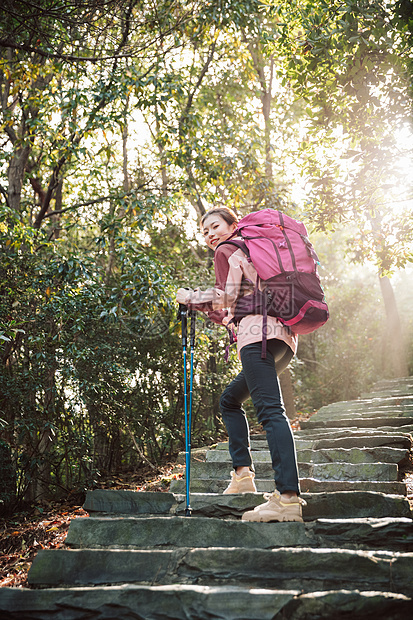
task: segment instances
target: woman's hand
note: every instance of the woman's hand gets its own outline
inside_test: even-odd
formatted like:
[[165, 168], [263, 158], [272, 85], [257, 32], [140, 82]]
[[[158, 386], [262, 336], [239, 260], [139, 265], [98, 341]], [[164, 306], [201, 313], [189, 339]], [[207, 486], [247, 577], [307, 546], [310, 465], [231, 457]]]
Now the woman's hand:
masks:
[[181, 288], [177, 290], [176, 295], [176, 301], [181, 304], [186, 305], [190, 302], [192, 290], [184, 288]]

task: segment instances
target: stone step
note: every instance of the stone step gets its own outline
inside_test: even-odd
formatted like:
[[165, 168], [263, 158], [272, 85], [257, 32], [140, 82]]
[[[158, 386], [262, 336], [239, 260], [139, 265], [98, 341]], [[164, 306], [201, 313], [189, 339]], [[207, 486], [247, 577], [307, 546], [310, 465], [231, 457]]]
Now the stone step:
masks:
[[311, 448], [315, 450], [329, 448], [374, 448], [385, 447], [409, 450], [412, 448], [412, 440], [411, 436], [404, 434], [390, 436], [388, 435], [370, 436], [355, 436], [336, 438], [319, 439], [314, 441], [302, 439], [297, 440], [298, 444], [302, 441], [302, 447]]
[[[300, 478], [301, 491], [304, 493], [318, 493], [338, 491], [371, 491], [396, 495], [407, 495], [407, 485], [403, 482], [351, 481], [317, 480], [310, 478]], [[192, 493], [222, 493], [228, 485], [229, 480], [209, 480], [191, 479], [190, 488]], [[265, 479], [259, 479], [255, 478], [255, 482], [258, 492], [262, 493], [274, 491], [274, 480]], [[171, 481], [170, 491], [174, 493], [181, 494], [185, 493], [186, 483], [184, 478]]]
[[413, 553], [382, 551], [314, 548], [302, 547], [265, 549], [233, 548], [210, 547], [206, 548], [182, 548], [170, 550], [142, 550], [70, 549], [40, 550], [34, 560], [28, 576], [29, 584], [35, 586], [61, 586], [94, 585], [130, 583], [152, 585], [188, 584], [207, 585], [244, 585], [248, 587], [298, 589], [309, 592], [336, 588], [385, 591], [391, 590], [411, 596], [413, 592]]
[[[298, 464], [303, 463], [313, 463], [317, 464], [328, 463], [350, 463], [354, 464], [367, 463], [399, 463], [405, 459], [409, 454], [408, 450], [404, 449], [384, 447], [378, 447], [374, 448], [328, 448], [315, 450], [309, 449], [297, 449], [297, 458]], [[220, 450], [209, 450], [206, 455], [206, 462], [220, 462], [231, 463], [231, 459], [228, 451]], [[271, 456], [268, 450], [261, 450], [253, 452], [253, 459], [254, 463], [271, 463]]]
[[389, 411], [373, 412], [357, 413], [319, 413], [311, 416], [310, 420], [335, 421], [344, 421], [347, 425], [352, 422], [353, 425], [357, 427], [361, 424], [363, 424], [365, 420], [386, 418], [386, 419], [391, 420], [390, 425], [399, 426], [409, 424], [408, 420], [413, 419], [413, 410], [403, 415], [402, 414], [396, 415]]
[[311, 419], [326, 420], [344, 420], [349, 421], [353, 420], [354, 424], [357, 425], [359, 421], [370, 418], [388, 418], [392, 420], [396, 419], [398, 420], [402, 419], [405, 420], [413, 417], [413, 409], [409, 409], [408, 411], [396, 411], [390, 408], [389, 409], [375, 410], [367, 410], [363, 412], [359, 411], [345, 411], [328, 412], [320, 411], [312, 416]]
[[385, 399], [391, 397], [391, 398], [408, 397], [413, 395], [413, 387], [412, 383], [411, 383], [404, 386], [400, 385], [401, 386], [387, 387], [379, 387], [373, 390], [369, 393], [365, 392], [360, 394], [360, 399], [365, 400], [370, 398], [381, 399], [381, 398]]
[[82, 548], [97, 549], [105, 548], [120, 549], [163, 549], [185, 547], [207, 548], [212, 547], [236, 547], [269, 549], [280, 547], [308, 547], [327, 548], [331, 547], [383, 549], [407, 552], [413, 551], [413, 520], [409, 518], [394, 518], [324, 519], [306, 523], [289, 522], [281, 523], [252, 523], [219, 518], [158, 516], [145, 518], [137, 517], [114, 517], [110, 518], [92, 517], [72, 520], [70, 525], [65, 544], [72, 548]]
[[[392, 495], [367, 491], [338, 491], [329, 493], [314, 493], [301, 495], [308, 503], [303, 509], [303, 517], [306, 521], [322, 518], [411, 517], [410, 504], [406, 497], [399, 495]], [[185, 495], [166, 493], [145, 493], [125, 491], [96, 490], [87, 493], [84, 509], [90, 513], [131, 514], [152, 514], [185, 515], [186, 500]], [[266, 500], [261, 493], [225, 495], [210, 493], [190, 493], [190, 503], [193, 515], [198, 516], [228, 518], [240, 518], [245, 511], [252, 509]], [[148, 500], [141, 496], [153, 495], [158, 497], [151, 500], [152, 510], [148, 510]]]
[[375, 398], [382, 398], [413, 395], [413, 384], [411, 380], [403, 384], [378, 384], [372, 388], [370, 392], [364, 392], [360, 394], [360, 399]]
[[[389, 427], [367, 428], [352, 426], [347, 427], [344, 422], [343, 426], [332, 426], [332, 427], [315, 424], [314, 426], [307, 426], [293, 433], [296, 446], [297, 449], [311, 449], [343, 447], [348, 448], [383, 447], [387, 447], [402, 448], [410, 450], [413, 448], [413, 426], [408, 425], [404, 425], [398, 428]], [[264, 435], [261, 439], [251, 439], [255, 449], [269, 449]], [[214, 446], [209, 446], [208, 449], [217, 449], [219, 443]], [[223, 441], [224, 446], [219, 448], [223, 450], [228, 442]]]
[[[388, 434], [368, 436], [367, 434], [356, 436], [347, 436], [318, 439], [310, 438], [306, 439], [295, 436], [295, 443], [297, 450], [307, 449], [344, 448], [365, 448], [388, 447], [410, 450], [412, 447], [412, 439], [409, 435], [403, 434], [389, 436]], [[262, 439], [258, 440], [251, 438], [250, 443], [252, 451], [264, 450], [268, 450], [268, 445], [266, 439]], [[216, 450], [224, 450], [228, 451], [228, 441], [219, 443], [213, 448]], [[180, 456], [184, 457], [185, 453], [180, 453]], [[207, 453], [206, 449], [201, 453]], [[185, 462], [183, 457], [182, 462]]]
[[391, 592], [372, 592], [367, 584], [366, 591], [340, 589], [320, 592], [302, 593], [301, 588], [294, 590], [282, 590], [258, 588], [248, 590], [244, 587], [230, 586], [173, 585], [159, 586], [128, 585], [43, 589], [0, 588], [0, 616], [6, 620], [44, 620], [49, 617], [55, 620], [83, 620], [87, 619], [114, 620], [138, 619], [145, 620], [279, 620], [300, 620], [315, 618], [332, 619], [351, 615], [354, 620], [365, 618], [384, 618], [388, 620], [408, 620], [413, 602], [411, 597]]
[[411, 432], [413, 428], [413, 417], [394, 417], [396, 418], [386, 417], [360, 418], [356, 420], [354, 418], [342, 419], [317, 419], [317, 413], [308, 420], [304, 420], [300, 422], [301, 429], [314, 428], [342, 428], [346, 427], [363, 428], [379, 428], [388, 427], [394, 430], [394, 427], [400, 427], [401, 432]]
[[321, 493], [326, 492], [330, 493], [336, 491], [369, 491], [393, 495], [400, 495], [405, 496], [407, 493], [407, 486], [405, 482], [394, 481], [390, 482], [366, 481], [338, 481], [330, 480], [324, 481], [311, 478], [300, 478], [301, 491], [304, 493]]
[[[394, 429], [393, 427], [373, 428], [359, 428], [355, 427], [337, 427], [321, 429], [311, 427], [294, 431], [294, 435], [295, 441], [309, 441], [343, 439], [377, 438], [384, 440], [388, 439], [391, 441], [393, 437], [402, 438], [408, 441], [413, 445], [413, 426], [411, 431], [405, 429], [411, 427], [405, 426]], [[259, 444], [266, 441], [266, 433], [260, 433], [251, 435], [250, 441]], [[229, 443], [226, 441], [203, 448], [203, 450], [213, 449], [222, 444]]]
[[351, 410], [373, 408], [380, 408], [391, 407], [399, 409], [403, 409], [405, 407], [413, 407], [413, 393], [405, 393], [407, 394], [391, 395], [391, 394], [376, 396], [378, 395], [368, 394], [363, 398], [347, 401], [337, 401], [324, 406], [319, 409], [319, 411], [330, 410], [328, 411], [339, 410]]
[[[390, 441], [393, 437], [402, 437], [407, 439], [413, 443], [413, 436], [411, 431], [406, 431], [404, 425], [396, 430], [392, 427], [374, 428], [364, 428], [360, 429], [356, 427], [332, 428], [318, 429], [320, 428], [308, 428], [295, 431], [294, 436], [296, 440], [327, 440], [347, 438], [350, 439], [357, 439], [363, 437], [379, 438], [384, 439], [389, 438]], [[262, 441], [266, 440], [265, 435], [252, 435], [253, 441]]]
[[[375, 399], [367, 401], [357, 400], [359, 401], [333, 403], [322, 407], [318, 410], [317, 415], [336, 415], [340, 414], [359, 415], [367, 414], [376, 415], [379, 413], [389, 412], [396, 417], [413, 411], [413, 407], [412, 398], [410, 397], [408, 403], [406, 400], [403, 404], [400, 398], [394, 399]], [[396, 400], [396, 402], [392, 402], [392, 400]]]
[[409, 388], [412, 393], [413, 391], [413, 376], [408, 376], [406, 377], [402, 377], [387, 379], [381, 379], [372, 386], [372, 391], [385, 389], [401, 388], [405, 387]]
[[[387, 463], [363, 463], [359, 464], [339, 463], [331, 463], [316, 464], [308, 463], [300, 463], [299, 468], [300, 477], [313, 478], [320, 480], [344, 480], [365, 481], [369, 480], [376, 481], [397, 481], [398, 477], [398, 468], [397, 464]], [[191, 479], [222, 479], [229, 480], [231, 465], [225, 462], [193, 462], [191, 465]], [[273, 479], [274, 473], [270, 463], [257, 462], [255, 466], [256, 478]]]

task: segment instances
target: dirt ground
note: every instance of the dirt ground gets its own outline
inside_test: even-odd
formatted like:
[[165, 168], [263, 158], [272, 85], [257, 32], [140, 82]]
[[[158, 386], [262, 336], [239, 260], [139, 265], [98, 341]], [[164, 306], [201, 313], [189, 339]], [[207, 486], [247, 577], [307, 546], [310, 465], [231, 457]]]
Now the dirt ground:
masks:
[[[36, 554], [39, 549], [56, 549], [64, 546], [67, 533], [71, 520], [88, 516], [87, 512], [83, 510], [82, 505], [86, 494], [78, 493], [69, 496], [59, 502], [42, 502], [7, 517], [0, 519], [0, 587], [27, 587], [27, 573]], [[128, 472], [123, 475], [109, 478], [101, 481], [97, 488], [124, 489], [142, 491], [168, 491], [172, 477], [179, 478], [184, 474], [172, 474], [173, 464], [168, 464], [155, 472], [151, 469], [143, 470], [138, 474], [134, 472]]]

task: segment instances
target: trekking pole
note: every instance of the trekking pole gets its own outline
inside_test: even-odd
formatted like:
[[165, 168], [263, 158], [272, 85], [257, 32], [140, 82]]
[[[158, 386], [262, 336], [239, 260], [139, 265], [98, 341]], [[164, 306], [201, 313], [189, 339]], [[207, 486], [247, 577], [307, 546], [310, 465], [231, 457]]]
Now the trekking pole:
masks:
[[187, 490], [187, 507], [189, 507], [189, 491], [190, 479], [191, 457], [192, 412], [193, 394], [193, 373], [194, 359], [195, 339], [196, 317], [196, 311], [190, 310], [188, 314], [190, 318], [190, 376], [189, 397], [188, 420], [188, 430], [187, 434], [188, 438], [188, 459], [186, 472]]
[[183, 372], [184, 384], [184, 408], [185, 416], [184, 420], [185, 424], [185, 457], [186, 471], [185, 475], [186, 483], [186, 503], [185, 516], [191, 516], [191, 510], [189, 497], [190, 473], [190, 443], [189, 432], [190, 428], [189, 426], [187, 382], [187, 315], [188, 313], [186, 305], [179, 304], [178, 319], [180, 318], [181, 322], [182, 343], [183, 355], [183, 366], [184, 374]]

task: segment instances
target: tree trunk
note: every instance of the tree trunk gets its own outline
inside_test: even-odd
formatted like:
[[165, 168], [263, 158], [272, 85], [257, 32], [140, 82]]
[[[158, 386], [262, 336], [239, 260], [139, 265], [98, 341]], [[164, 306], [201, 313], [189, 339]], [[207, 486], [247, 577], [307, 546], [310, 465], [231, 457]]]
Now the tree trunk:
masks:
[[[54, 422], [56, 386], [55, 382], [57, 365], [53, 350], [53, 359], [46, 378], [45, 377], [43, 407], [45, 415], [44, 426], [40, 433], [40, 439], [38, 447], [38, 452], [40, 459], [40, 463], [38, 467], [38, 473], [36, 485], [36, 499], [49, 499], [50, 494], [51, 476], [51, 464], [49, 454], [55, 441], [55, 435], [51, 432], [50, 423]], [[53, 322], [50, 336], [54, 336], [57, 332], [57, 328], [54, 322]]]
[[[62, 210], [63, 196], [63, 179], [60, 179], [55, 193], [55, 211], [59, 211]], [[51, 217], [53, 229], [53, 235], [54, 239], [58, 239], [60, 236], [61, 226], [60, 228], [61, 215], [59, 212]]]
[[0, 478], [0, 515], [12, 507], [16, 499], [16, 470], [11, 448], [8, 444], [0, 440], [0, 470], [3, 474]]
[[[123, 158], [122, 162], [123, 178], [123, 189], [126, 194], [130, 189], [130, 183], [128, 171], [128, 120], [129, 98], [127, 96], [125, 103], [123, 113], [122, 138], [122, 148]], [[105, 284], [108, 285], [110, 281], [115, 264], [116, 258], [116, 245], [115, 241], [116, 233], [115, 227], [110, 235], [108, 259], [105, 272]], [[116, 206], [111, 198], [110, 205], [110, 217], [114, 218], [116, 214]], [[125, 214], [125, 210], [123, 206], [118, 208], [117, 217], [123, 218]]]
[[18, 212], [19, 212], [20, 208], [21, 195], [25, 171], [27, 165], [30, 152], [30, 146], [24, 146], [26, 147], [16, 149], [11, 158], [8, 170], [8, 203], [11, 208]]
[[384, 374], [393, 377], [401, 377], [408, 376], [408, 370], [407, 359], [400, 318], [392, 285], [388, 277], [384, 276], [379, 278], [381, 291], [383, 298], [386, 314], [386, 327], [383, 339], [383, 368]]
[[130, 188], [130, 183], [128, 171], [128, 122], [129, 100], [129, 95], [126, 98], [123, 114], [122, 142], [123, 162], [122, 161], [123, 175], [123, 188], [125, 192], [129, 192]]
[[89, 419], [93, 434], [93, 446], [92, 469], [91, 473], [93, 476], [95, 471], [102, 472], [106, 470], [108, 459], [108, 449], [109, 439], [105, 422], [102, 418], [102, 415], [99, 406], [88, 401], [86, 405], [89, 415]]
[[[258, 79], [261, 91], [260, 95], [265, 126], [264, 138], [265, 144], [265, 171], [266, 177], [271, 183], [273, 180], [273, 173], [271, 151], [271, 122], [272, 86], [274, 70], [274, 59], [271, 55], [270, 62], [268, 82], [265, 73], [265, 62], [258, 43], [255, 46], [253, 42], [248, 43], [249, 50]], [[287, 368], [279, 379], [287, 416], [291, 419], [295, 418], [296, 414], [293, 385], [290, 370]], [[271, 207], [273, 204], [270, 193], [267, 191], [265, 203], [267, 207]], [[244, 41], [246, 37], [244, 33]]]

